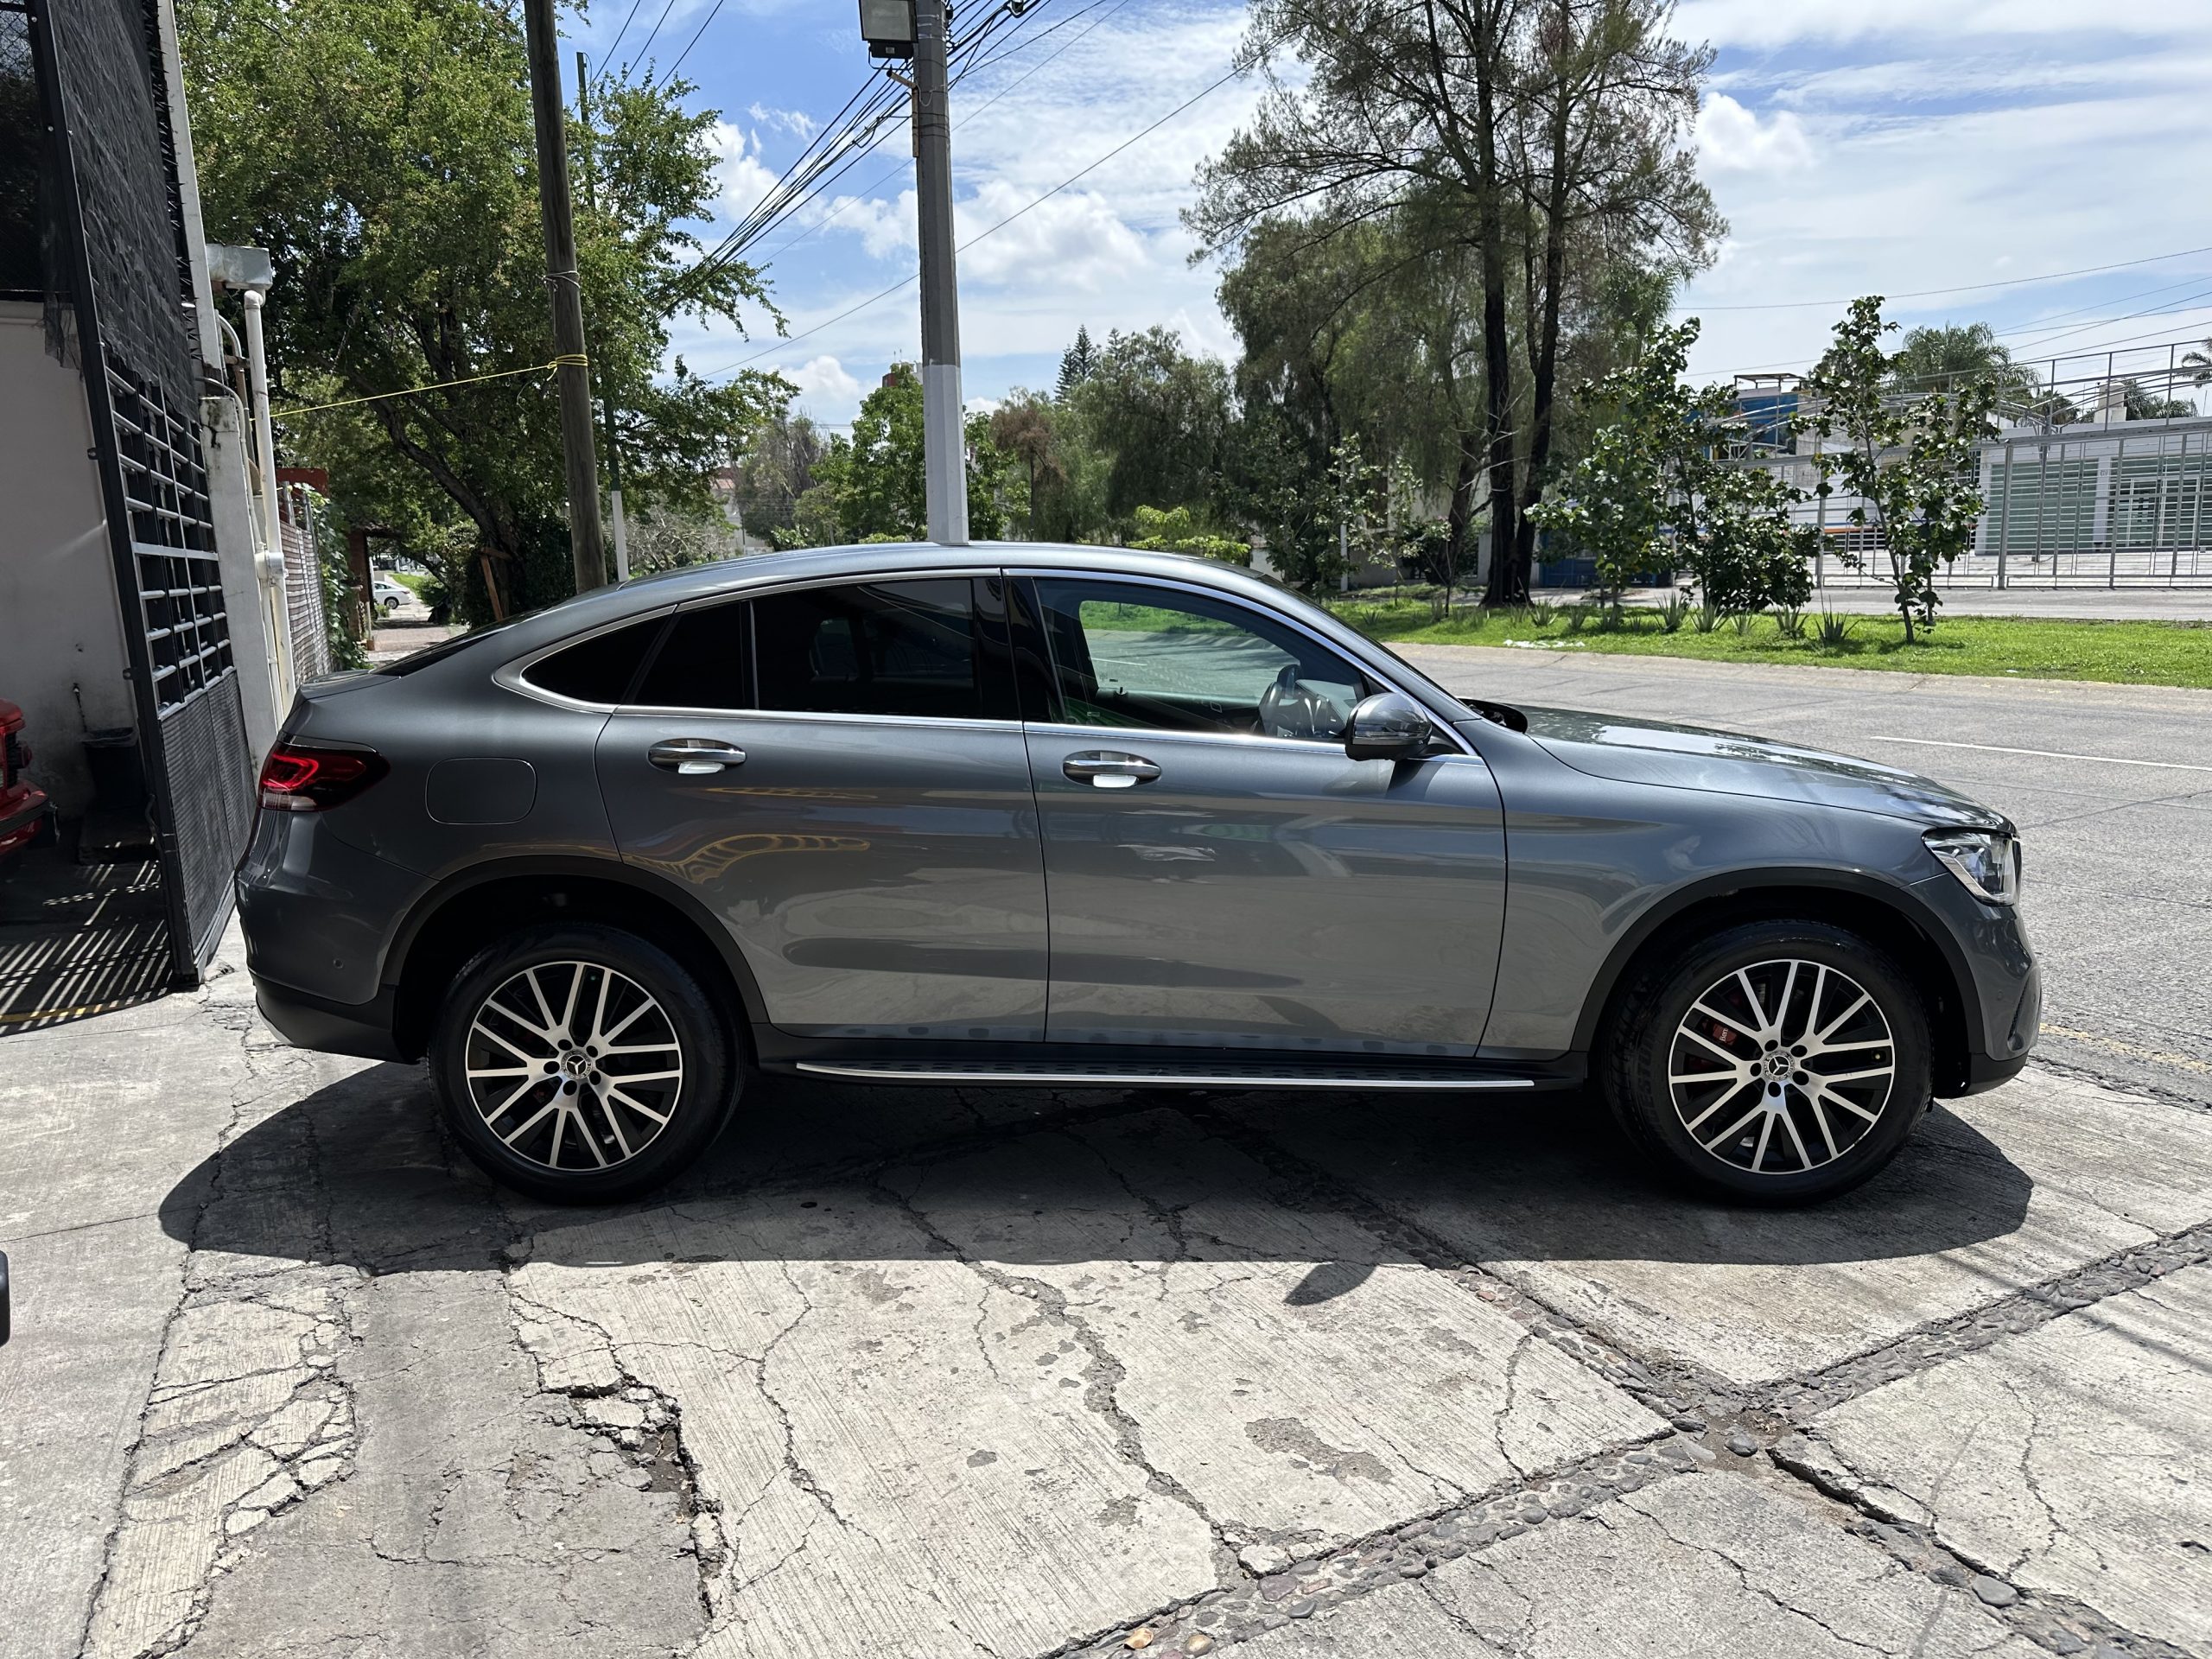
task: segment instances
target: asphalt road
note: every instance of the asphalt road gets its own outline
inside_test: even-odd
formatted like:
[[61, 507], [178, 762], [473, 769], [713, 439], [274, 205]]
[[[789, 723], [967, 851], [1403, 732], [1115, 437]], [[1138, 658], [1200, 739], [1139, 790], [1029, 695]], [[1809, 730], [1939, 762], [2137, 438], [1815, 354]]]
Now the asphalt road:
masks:
[[1403, 654], [1452, 691], [1492, 699], [1707, 724], [1880, 760], [1936, 778], [2009, 814], [2023, 832], [2025, 861], [2023, 911], [2045, 969], [2044, 1057], [2059, 1065], [2212, 1104], [2212, 693], [2166, 688], [1998, 681], [1878, 671], [1757, 667], [1497, 649], [1411, 646]]
[[676, 1190], [616, 1211], [549, 1211], [492, 1190], [454, 1153], [422, 1071], [290, 1051], [257, 1018], [233, 938], [202, 991], [0, 1039], [0, 1239], [16, 1275], [16, 1340], [0, 1352], [0, 1646], [7, 1659], [476, 1659], [1222, 1656], [1236, 1659], [1838, 1659], [1868, 1654], [1932, 1659], [2212, 1659], [2212, 1112], [2205, 1109], [2207, 869], [2190, 855], [2212, 773], [2212, 696], [1425, 650], [1430, 671], [1485, 696], [1706, 721], [1920, 765], [2013, 812], [2030, 836], [2030, 912], [2052, 974], [2050, 1057], [2003, 1089], [1935, 1110], [1881, 1178], [1818, 1211], [1749, 1211], [1687, 1201], [1632, 1165], [1586, 1101], [1470, 1106], [1464, 1099], [871, 1090], [756, 1079], [731, 1130]]

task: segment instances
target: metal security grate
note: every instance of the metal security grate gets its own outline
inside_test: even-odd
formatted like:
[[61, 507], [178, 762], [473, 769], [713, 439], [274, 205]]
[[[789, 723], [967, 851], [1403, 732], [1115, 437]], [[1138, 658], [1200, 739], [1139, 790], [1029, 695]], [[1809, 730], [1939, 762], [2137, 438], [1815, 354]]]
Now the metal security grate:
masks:
[[181, 203], [156, 0], [0, 0], [0, 6], [25, 5], [48, 143], [41, 181], [54, 210], [48, 294], [50, 340], [85, 375], [138, 716], [137, 731], [147, 760], [175, 971], [192, 981], [213, 951], [231, 904], [231, 875], [251, 827], [252, 774], [198, 423], [201, 384]]
[[124, 373], [111, 366], [108, 379], [145, 638], [156, 711], [165, 716], [232, 670], [232, 649], [199, 441], [192, 428], [163, 406], [159, 388], [140, 386]]

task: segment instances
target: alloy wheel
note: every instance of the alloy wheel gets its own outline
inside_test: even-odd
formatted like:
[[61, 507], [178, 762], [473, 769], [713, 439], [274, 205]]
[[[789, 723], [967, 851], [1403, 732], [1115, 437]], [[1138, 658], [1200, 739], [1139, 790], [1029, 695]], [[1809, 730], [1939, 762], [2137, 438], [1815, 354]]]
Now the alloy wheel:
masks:
[[573, 960], [537, 963], [512, 975], [483, 999], [472, 1017], [463, 1055], [470, 1102], [491, 1133], [518, 1155], [550, 1171], [572, 1173], [611, 1169], [639, 1155], [672, 1118], [683, 1085], [684, 1057], [677, 1028], [659, 1002], [638, 982], [601, 963]]
[[1896, 1086], [1897, 1058], [1891, 1025], [1875, 997], [1849, 975], [1824, 963], [1792, 958], [1761, 962], [1736, 970], [1710, 986], [1690, 1004], [1669, 1048], [1668, 1079], [1672, 1105], [1682, 1127], [1708, 1155], [1754, 1175], [1790, 1176], [1816, 1170], [1847, 1155], [1879, 1119]]

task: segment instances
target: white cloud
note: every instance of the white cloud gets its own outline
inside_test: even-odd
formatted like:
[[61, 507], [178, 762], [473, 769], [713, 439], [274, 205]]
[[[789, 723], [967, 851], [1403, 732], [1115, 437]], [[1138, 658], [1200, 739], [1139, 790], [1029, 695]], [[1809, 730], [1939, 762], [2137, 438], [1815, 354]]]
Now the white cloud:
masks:
[[1724, 92], [1708, 96], [1699, 115], [1695, 137], [1700, 162], [1705, 172], [1745, 171], [1771, 174], [1792, 173], [1810, 165], [1813, 149], [1799, 117], [1790, 111], [1779, 111], [1764, 123], [1755, 112]]
[[864, 393], [861, 381], [845, 369], [837, 357], [825, 354], [816, 356], [796, 368], [784, 367], [779, 372], [799, 390], [796, 405], [822, 418], [849, 419]]
[[802, 139], [810, 139], [818, 128], [814, 118], [804, 111], [766, 106], [756, 100], [750, 104], [747, 111], [756, 129], [780, 132]]
[[992, 232], [960, 256], [962, 275], [986, 286], [1042, 285], [1052, 289], [1096, 293], [1112, 285], [1141, 279], [1150, 261], [1144, 241], [1099, 194], [1072, 190], [1045, 200], [1006, 222], [1035, 199], [1007, 181], [993, 180], [955, 208], [960, 241], [966, 242], [988, 229]]
[[1851, 0], [1840, 4], [1776, 3], [1774, 0], [1688, 0], [1676, 13], [1676, 32], [1691, 40], [1707, 38], [1725, 44], [1768, 48], [1801, 42], [1837, 43], [1878, 40], [1936, 41], [1936, 50], [1976, 38], [2006, 40], [2078, 33], [2107, 44], [2125, 37], [2162, 37], [2191, 27], [2201, 35], [2212, 22], [2212, 10], [2188, 0], [2105, 0], [2091, 13], [2076, 0]]
[[766, 197], [779, 175], [762, 161], [760, 137], [726, 121], [716, 120], [709, 134], [709, 141], [719, 158], [718, 205], [726, 221], [740, 219]]

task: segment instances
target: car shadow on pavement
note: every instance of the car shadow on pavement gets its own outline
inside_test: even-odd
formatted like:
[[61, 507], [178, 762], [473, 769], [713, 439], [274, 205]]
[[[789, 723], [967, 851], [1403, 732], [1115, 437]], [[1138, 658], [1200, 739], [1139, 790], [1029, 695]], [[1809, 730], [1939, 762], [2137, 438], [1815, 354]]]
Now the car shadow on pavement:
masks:
[[[372, 1273], [494, 1269], [522, 1255], [600, 1267], [654, 1260], [941, 1257], [950, 1248], [922, 1217], [956, 1215], [1006, 1263], [1160, 1259], [1159, 1226], [1109, 1224], [1115, 1213], [1236, 1215], [1178, 1238], [1183, 1259], [1312, 1260], [1313, 1217], [1363, 1241], [1351, 1254], [1375, 1262], [1449, 1259], [1481, 1262], [1624, 1260], [1762, 1266], [1872, 1262], [1961, 1250], [2018, 1230], [2033, 1183], [1993, 1141], [1939, 1105], [1890, 1168], [1853, 1193], [1815, 1209], [1764, 1211], [1699, 1201], [1635, 1168], [1599, 1107], [1585, 1096], [1549, 1096], [1506, 1107], [1452, 1096], [995, 1093], [843, 1086], [756, 1077], [730, 1128], [695, 1171], [649, 1201], [607, 1210], [539, 1205], [487, 1184], [442, 1130], [433, 1090], [421, 1069], [378, 1065], [327, 1085], [245, 1130], [176, 1184], [161, 1210], [166, 1231], [194, 1249], [290, 1262], [353, 1264]], [[866, 1248], [818, 1212], [858, 1213], [868, 1205], [909, 1213], [912, 1227], [868, 1226]]]

